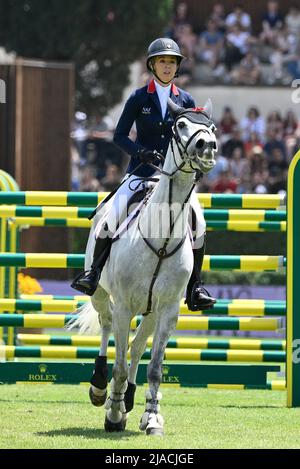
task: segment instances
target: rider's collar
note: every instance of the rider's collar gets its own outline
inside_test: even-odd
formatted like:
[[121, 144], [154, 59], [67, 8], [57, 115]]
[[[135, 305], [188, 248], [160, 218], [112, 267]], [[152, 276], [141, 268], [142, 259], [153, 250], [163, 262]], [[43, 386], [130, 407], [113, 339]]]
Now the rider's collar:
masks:
[[[154, 94], [156, 91], [155, 83], [154, 79], [152, 79], [149, 84], [148, 87], [147, 92], [150, 94]], [[179, 91], [175, 84], [173, 83], [172, 82], [171, 89], [171, 93], [175, 96], [179, 96]]]

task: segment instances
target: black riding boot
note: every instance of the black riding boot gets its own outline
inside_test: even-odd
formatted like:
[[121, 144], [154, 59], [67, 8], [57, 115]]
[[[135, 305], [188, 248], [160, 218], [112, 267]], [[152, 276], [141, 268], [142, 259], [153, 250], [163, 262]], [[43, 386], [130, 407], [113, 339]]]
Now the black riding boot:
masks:
[[193, 271], [191, 276], [187, 287], [186, 298], [186, 303], [190, 311], [197, 311], [202, 310], [211, 309], [216, 302], [216, 299], [212, 298], [206, 289], [202, 287], [201, 276], [201, 271], [204, 257], [205, 249], [205, 241], [202, 248], [193, 250], [194, 260], [194, 264]]
[[96, 290], [99, 282], [102, 270], [105, 264], [110, 252], [112, 241], [111, 237], [109, 236], [103, 238], [97, 238], [95, 246], [93, 261], [90, 270], [82, 273], [77, 276], [71, 285], [71, 287], [87, 295], [92, 296]]

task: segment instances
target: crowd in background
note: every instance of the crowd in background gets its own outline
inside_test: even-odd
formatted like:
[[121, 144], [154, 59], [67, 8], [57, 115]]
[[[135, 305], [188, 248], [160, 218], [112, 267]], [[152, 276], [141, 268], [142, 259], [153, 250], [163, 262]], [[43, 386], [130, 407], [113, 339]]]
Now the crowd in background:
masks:
[[[187, 59], [182, 64], [178, 85], [184, 87], [194, 78], [193, 74], [197, 63], [205, 63], [210, 70], [210, 81], [215, 80], [228, 84], [241, 84], [252, 86], [263, 82], [268, 85], [276, 84], [285, 85], [290, 84], [293, 79], [300, 78], [300, 9], [295, 3], [284, 18], [280, 13], [277, 0], [270, 0], [267, 5], [267, 10], [262, 20], [260, 34], [254, 35], [252, 31], [252, 17], [239, 5], [226, 15], [222, 3], [216, 3], [206, 24], [206, 29], [197, 34], [187, 21], [188, 15], [187, 5], [183, 2], [179, 3], [169, 28], [165, 34], [177, 41]], [[254, 106], [245, 111], [245, 117], [239, 121], [230, 107], [226, 107], [219, 122], [217, 122], [219, 147], [216, 167], [198, 183], [198, 192], [267, 193], [279, 193], [286, 190], [288, 164], [300, 144], [300, 123], [297, 116], [291, 110], [285, 114], [275, 109], [265, 117], [261, 115], [261, 110]], [[123, 177], [129, 160], [128, 156], [113, 144], [114, 122], [108, 117], [96, 116], [90, 121], [84, 113], [76, 113], [72, 135], [72, 189], [82, 191], [111, 191], [119, 184]], [[261, 63], [268, 63], [272, 71], [268, 76], [263, 75], [261, 67]], [[149, 77], [146, 73], [143, 79], [145, 83]], [[135, 132], [133, 128], [131, 138], [135, 139]]]
[[[183, 64], [181, 78], [183, 86], [192, 81], [202, 82], [249, 85], [264, 84], [288, 84], [294, 79], [300, 78], [300, 6], [298, 1], [293, 5], [285, 16], [281, 14], [278, 0], [270, 0], [259, 25], [254, 28], [253, 19], [238, 2], [233, 11], [226, 13], [224, 6], [220, 1], [215, 4], [207, 21], [204, 30], [195, 32], [189, 21], [188, 5], [184, 2], [179, 3], [166, 35], [178, 42], [187, 59]], [[200, 64], [206, 67], [196, 67]]]
[[216, 167], [202, 180], [198, 190], [219, 193], [227, 192], [238, 193], [270, 193], [275, 194], [286, 190], [288, 166], [291, 159], [299, 147], [300, 137], [300, 123], [294, 113], [290, 110], [284, 116], [278, 111], [272, 111], [264, 118], [257, 107], [251, 107], [239, 124], [230, 108], [226, 107], [219, 123], [218, 132], [219, 148]]
[[[224, 192], [241, 193], [278, 193], [286, 190], [287, 174], [289, 162], [300, 145], [300, 122], [293, 112], [289, 111], [284, 115], [275, 110], [264, 118], [257, 107], [251, 107], [239, 123], [230, 107], [226, 107], [220, 120], [217, 124], [218, 152], [216, 167], [202, 179], [198, 186], [198, 191], [220, 193]], [[100, 119], [88, 128], [85, 114], [76, 113], [77, 120], [72, 134], [73, 138], [72, 157], [73, 164], [72, 189], [82, 191], [111, 191], [119, 184], [125, 172], [129, 158], [112, 143], [114, 128], [113, 124], [109, 118]], [[134, 139], [134, 130], [130, 136]]]

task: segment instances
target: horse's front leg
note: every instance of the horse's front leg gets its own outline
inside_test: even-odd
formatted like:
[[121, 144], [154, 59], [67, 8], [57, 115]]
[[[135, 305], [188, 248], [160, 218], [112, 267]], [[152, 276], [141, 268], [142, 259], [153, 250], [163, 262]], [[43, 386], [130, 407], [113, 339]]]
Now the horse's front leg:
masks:
[[149, 336], [153, 333], [155, 325], [155, 316], [152, 314], [145, 317], [137, 329], [136, 334], [131, 344], [130, 351], [130, 363], [128, 381], [128, 386], [125, 394], [125, 398], [126, 412], [130, 412], [133, 408], [134, 404], [134, 400], [136, 389], [136, 379], [138, 368], [139, 362], [145, 350], [147, 344], [147, 340]]
[[156, 322], [156, 327], [153, 340], [151, 359], [147, 371], [147, 377], [149, 385], [149, 390], [146, 391], [146, 408], [140, 423], [140, 429], [145, 430], [147, 435], [152, 435], [163, 436], [164, 432], [164, 421], [162, 416], [160, 413], [160, 402], [162, 395], [159, 391], [162, 375], [162, 364], [166, 347], [171, 334], [176, 326], [179, 308], [179, 303], [177, 303], [161, 310]]
[[127, 359], [128, 343], [128, 338], [129, 334], [131, 317], [130, 312], [125, 310], [114, 304], [113, 315], [113, 329], [115, 341], [115, 348], [116, 354], [115, 363], [113, 369], [113, 376], [110, 385], [110, 395], [107, 400], [105, 406], [106, 411], [105, 426], [105, 430], [109, 432], [124, 431], [126, 426], [127, 416], [124, 398], [127, 387], [128, 369]]
[[112, 322], [109, 296], [104, 289], [99, 286], [92, 298], [92, 303], [95, 310], [98, 311], [99, 322], [101, 327], [101, 345], [99, 355], [95, 360], [95, 366], [93, 375], [91, 379], [91, 386], [89, 390], [89, 396], [93, 405], [99, 407], [105, 404], [107, 397], [108, 374], [107, 357], [107, 350], [112, 327]]

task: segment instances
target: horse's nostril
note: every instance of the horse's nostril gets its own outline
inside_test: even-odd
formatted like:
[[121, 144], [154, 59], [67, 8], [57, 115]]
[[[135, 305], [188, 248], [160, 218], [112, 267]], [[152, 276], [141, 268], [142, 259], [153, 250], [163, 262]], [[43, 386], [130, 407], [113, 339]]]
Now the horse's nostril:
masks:
[[196, 144], [196, 148], [198, 149], [202, 149], [205, 143], [206, 142], [202, 139], [199, 139]]

